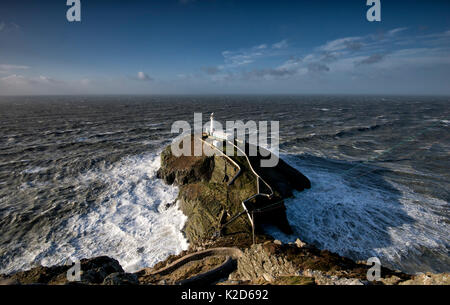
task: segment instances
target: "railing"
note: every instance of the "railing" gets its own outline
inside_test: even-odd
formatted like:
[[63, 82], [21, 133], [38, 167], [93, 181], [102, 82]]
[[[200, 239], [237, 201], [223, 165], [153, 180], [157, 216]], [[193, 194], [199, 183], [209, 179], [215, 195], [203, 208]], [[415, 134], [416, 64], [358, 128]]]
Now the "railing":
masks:
[[209, 143], [201, 138], [198, 138], [199, 140], [208, 145], [212, 148], [218, 151], [221, 155], [223, 157], [230, 161], [234, 166], [238, 168], [238, 171], [228, 184], [228, 186], [233, 184], [235, 180], [240, 174], [242, 170], [240, 166], [231, 158], [225, 154], [219, 149], [215, 146], [213, 144]]
[[[269, 199], [271, 199], [274, 194], [272, 187], [259, 175], [253, 167], [248, 156], [246, 152], [236, 145], [230, 141], [226, 140], [226, 142], [232, 145], [240, 152], [245, 156], [250, 169], [255, 176], [256, 180], [257, 193], [242, 201], [242, 205], [244, 209], [244, 211], [234, 216], [227, 222], [220, 227], [222, 228], [234, 221], [244, 213], [246, 212], [248, 215], [252, 225], [252, 229], [253, 243], [255, 243], [255, 235], [254, 212], [261, 212], [273, 206], [278, 205], [284, 201], [279, 201], [264, 207], [252, 210], [250, 215], [247, 209], [245, 204], [251, 200], [259, 196], [263, 196]], [[228, 184], [231, 185], [241, 172], [241, 167], [231, 158], [222, 151], [212, 144], [206, 141], [199, 137], [200, 140], [219, 152], [221, 156], [225, 157], [228, 160], [240, 170], [238, 172]], [[260, 192], [260, 182], [264, 183], [269, 190], [270, 190], [270, 194]]]
[[[256, 172], [251, 163], [249, 159], [247, 154], [243, 150], [233, 143], [227, 140], [226, 142], [232, 145], [239, 151], [244, 155], [251, 170], [256, 177], [257, 179], [257, 194], [254, 195], [245, 200], [244, 202], [246, 202], [251, 199], [258, 195], [262, 195], [267, 197], [270, 198], [272, 197], [274, 193], [272, 187]], [[270, 194], [262, 193], [260, 193], [259, 181], [261, 181], [267, 186], [270, 191]]]

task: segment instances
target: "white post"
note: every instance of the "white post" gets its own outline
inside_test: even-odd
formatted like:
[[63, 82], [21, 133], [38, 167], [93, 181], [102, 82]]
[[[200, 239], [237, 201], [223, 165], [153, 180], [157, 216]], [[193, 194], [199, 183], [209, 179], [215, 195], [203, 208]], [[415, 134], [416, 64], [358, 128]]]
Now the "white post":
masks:
[[213, 128], [213, 117], [214, 113], [211, 113], [210, 118], [210, 128], [209, 132], [210, 136], [212, 136], [214, 131]]

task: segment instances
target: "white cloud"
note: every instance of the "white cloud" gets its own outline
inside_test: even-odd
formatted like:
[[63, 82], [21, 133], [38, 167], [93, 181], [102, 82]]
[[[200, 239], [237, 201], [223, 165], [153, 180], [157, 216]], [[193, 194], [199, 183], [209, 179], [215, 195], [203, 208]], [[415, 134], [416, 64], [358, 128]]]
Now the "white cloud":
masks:
[[17, 24], [13, 22], [7, 23], [6, 24], [3, 20], [1, 23], [0, 21], [0, 32], [5, 32], [5, 33], [17, 31], [20, 31], [21, 27]]
[[354, 43], [361, 40], [363, 38], [359, 37], [344, 37], [346, 38], [342, 38], [334, 40], [328, 42], [320, 48], [320, 50], [325, 51], [336, 51], [345, 49], [349, 48], [349, 45], [351, 48], [352, 43]]
[[407, 27], [400, 27], [402, 28], [398, 28], [388, 31], [388, 35], [390, 35], [391, 36], [404, 31], [408, 29]]
[[41, 75], [38, 80], [41, 82], [49, 84], [60, 84], [64, 83], [63, 81], [56, 79], [55, 79], [51, 77]]
[[282, 40], [282, 41], [272, 44], [272, 48], [275, 49], [283, 49], [288, 47], [288, 45], [287, 40]]
[[303, 63], [306, 59], [306, 56], [303, 60], [299, 58], [292, 58], [286, 61], [280, 66], [277, 69], [289, 71], [295, 70], [299, 68]]
[[258, 50], [262, 49], [266, 49], [267, 48], [267, 44], [260, 44], [262, 45], [255, 46], [254, 49], [260, 49]]
[[232, 68], [244, 65], [247, 65], [253, 62], [254, 62], [255, 58], [263, 54], [259, 52], [255, 52], [251, 51], [252, 52], [244, 51], [238, 51], [234, 52], [230, 51], [225, 51], [221, 53], [224, 58], [225, 62], [226, 65], [222, 66], [221, 69], [226, 68]]
[[25, 77], [21, 75], [14, 74], [0, 78], [0, 81], [6, 84], [11, 85], [22, 85], [32, 83], [32, 80]]
[[262, 44], [254, 46], [250, 48], [244, 48], [234, 51], [227, 50], [222, 52], [222, 56], [224, 57], [224, 64], [216, 66], [219, 70], [223, 70], [237, 68], [241, 68], [244, 66], [254, 63], [258, 60], [269, 57], [276, 56], [277, 52], [274, 49], [283, 49], [288, 47], [287, 39], [282, 41], [272, 44], [270, 49], [267, 43]]
[[140, 71], [139, 73], [138, 71], [137, 78], [140, 80], [145, 81], [149, 81], [153, 79], [149, 76], [149, 75], [144, 72]]
[[63, 81], [52, 78], [47, 76], [41, 75], [37, 78], [24, 76], [25, 75], [13, 74], [12, 74], [7, 76], [0, 78], [0, 82], [7, 84], [16, 86], [23, 85], [56, 84], [60, 84], [64, 83]]
[[2, 64], [0, 64], [0, 70], [22, 70], [31, 68], [29, 66], [21, 65]]

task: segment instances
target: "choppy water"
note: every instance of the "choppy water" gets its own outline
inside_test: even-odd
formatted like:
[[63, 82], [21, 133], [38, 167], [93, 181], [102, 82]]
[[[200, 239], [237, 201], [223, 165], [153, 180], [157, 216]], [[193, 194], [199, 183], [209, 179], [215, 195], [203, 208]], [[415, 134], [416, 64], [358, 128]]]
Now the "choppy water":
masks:
[[25, 269], [38, 264], [50, 265], [63, 263], [66, 259], [107, 255], [117, 258], [127, 271], [133, 271], [153, 264], [188, 247], [180, 231], [186, 218], [175, 206], [167, 209], [166, 204], [175, 201], [178, 189], [163, 184], [154, 177], [159, 164], [158, 152], [176, 136], [170, 133], [171, 122], [182, 119], [193, 122], [193, 112], [203, 112], [205, 123], [210, 112], [215, 112], [217, 120], [280, 120], [281, 156], [309, 177], [312, 182], [311, 190], [299, 193], [287, 202], [288, 216], [297, 236], [285, 236], [271, 228], [267, 229], [276, 237], [289, 241], [299, 238], [355, 259], [365, 259], [377, 255], [385, 265], [409, 272], [428, 271], [450, 271], [449, 245], [450, 153], [450, 100], [446, 98], [418, 97], [309, 96], [301, 97], [280, 96], [164, 97], [124, 96], [54, 97], [0, 97], [0, 274]]

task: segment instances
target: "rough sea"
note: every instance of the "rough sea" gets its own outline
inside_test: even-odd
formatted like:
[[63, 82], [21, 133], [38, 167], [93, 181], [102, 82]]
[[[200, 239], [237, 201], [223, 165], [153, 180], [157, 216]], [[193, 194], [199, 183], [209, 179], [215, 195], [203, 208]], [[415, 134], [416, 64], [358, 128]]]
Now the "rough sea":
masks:
[[312, 188], [286, 201], [288, 218], [295, 232], [293, 236], [287, 236], [273, 228], [266, 228], [269, 233], [285, 242], [293, 241], [297, 238], [356, 260], [364, 260], [375, 256], [380, 258], [382, 265], [410, 273], [450, 271], [450, 99], [445, 97], [367, 96], [61, 96], [41, 96], [37, 97], [0, 97], [0, 273], [8, 273], [41, 265], [63, 264], [69, 260], [105, 255], [117, 258], [127, 272], [150, 266], [187, 248], [189, 244], [181, 232], [186, 218], [176, 205], [165, 207], [177, 198], [177, 188], [163, 184], [155, 175], [160, 163], [159, 152], [178, 135], [171, 133], [171, 124], [178, 119], [193, 123], [194, 112], [202, 112], [205, 124], [213, 111], [217, 120], [224, 124], [228, 120], [280, 121], [280, 156], [307, 176], [312, 181]]

